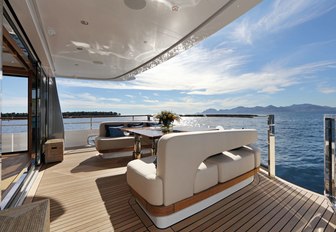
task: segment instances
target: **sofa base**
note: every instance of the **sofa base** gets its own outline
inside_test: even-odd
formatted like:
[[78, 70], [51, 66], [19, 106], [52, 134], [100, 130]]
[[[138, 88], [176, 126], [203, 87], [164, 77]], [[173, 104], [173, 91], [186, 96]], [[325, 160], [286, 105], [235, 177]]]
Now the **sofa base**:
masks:
[[170, 226], [212, 205], [235, 192], [248, 185], [253, 182], [255, 176], [259, 170], [259, 167], [244, 174], [224, 183], [220, 183], [202, 192], [198, 193], [191, 197], [181, 201], [168, 206], [155, 206], [150, 204], [132, 189], [131, 190], [136, 200], [140, 206], [148, 216], [158, 228], [165, 228]]
[[166, 216], [154, 216], [149, 213], [142, 205], [138, 199], [136, 199], [137, 202], [143, 210], [155, 225], [157, 228], [163, 229], [168, 227], [192, 215], [197, 213], [214, 204], [227, 197], [228, 196], [252, 183], [254, 179], [254, 176], [252, 176], [235, 185], [204, 200], [198, 202], [188, 207], [176, 212]]
[[120, 158], [123, 157], [130, 157], [132, 156], [132, 152], [127, 152], [127, 151], [125, 152], [114, 152], [100, 153], [99, 155], [104, 159]]
[[[108, 151], [100, 152], [99, 155], [104, 159], [110, 159], [117, 158], [128, 157], [132, 157], [133, 155], [133, 149], [123, 149], [125, 150], [120, 149], [116, 149], [112, 151]], [[146, 148], [142, 150], [142, 155], [150, 154], [152, 149]]]

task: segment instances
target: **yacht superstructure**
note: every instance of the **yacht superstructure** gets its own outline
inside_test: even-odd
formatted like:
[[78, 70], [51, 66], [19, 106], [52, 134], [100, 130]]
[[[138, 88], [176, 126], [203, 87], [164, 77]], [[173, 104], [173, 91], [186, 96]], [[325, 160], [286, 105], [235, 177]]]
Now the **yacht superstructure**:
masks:
[[[175, 1], [165, 0], [152, 1], [145, 0], [100, 1], [32, 0], [6, 0], [1, 2], [3, 6], [2, 49], [2, 75], [11, 76], [20, 76], [28, 79], [28, 120], [27, 153], [31, 160], [17, 178], [15, 184], [5, 191], [1, 199], [1, 210], [22, 204], [29, 190], [33, 185], [35, 178], [42, 182], [31, 198], [34, 202], [41, 198], [51, 198], [51, 230], [94, 230], [100, 228], [109, 232], [112, 228], [118, 230], [157, 230], [130, 195], [125, 179], [125, 166], [129, 160], [122, 159], [107, 161], [103, 164], [93, 156], [94, 150], [87, 149], [71, 150], [63, 163], [56, 167], [44, 166], [43, 176], [38, 177], [38, 168], [41, 163], [42, 147], [46, 140], [52, 138], [64, 138], [65, 134], [61, 110], [56, 87], [56, 77], [63, 77], [71, 79], [85, 79], [105, 81], [132, 81], [140, 73], [154, 67], [188, 49], [225, 26], [258, 4], [259, 0], [246, 1], [242, 0], [209, 1], [201, 0]], [[258, 174], [252, 185], [241, 190], [227, 199], [202, 212], [175, 225], [171, 229], [176, 230], [212, 227], [218, 230], [233, 228], [243, 230], [293, 230], [336, 229], [336, 216], [324, 197], [288, 184], [280, 180], [269, 180], [266, 174]], [[269, 176], [274, 177], [274, 130], [274, 119], [269, 116], [270, 162]], [[248, 207], [240, 206], [235, 214], [234, 204], [239, 204], [237, 198], [247, 201], [266, 193], [256, 201], [257, 205]], [[90, 183], [87, 194], [82, 194], [84, 179], [88, 177], [79, 173], [92, 172], [98, 174], [90, 176], [90, 182], [95, 181], [97, 188]], [[83, 205], [77, 200], [79, 196], [98, 195], [104, 200], [103, 204], [96, 199]], [[95, 214], [86, 214], [88, 208], [96, 206]], [[78, 138], [89, 136], [79, 133], [71, 136]], [[122, 190], [119, 190], [105, 184], [110, 182]], [[119, 200], [108, 199], [109, 195], [115, 196]], [[202, 217], [208, 218], [211, 223], [202, 221]], [[225, 207], [225, 203], [232, 204], [232, 208]], [[264, 217], [268, 212], [275, 217]], [[66, 188], [64, 196], [58, 195]], [[278, 199], [281, 199], [288, 204], [282, 204]], [[65, 176], [70, 178], [63, 182]], [[76, 153], [83, 154], [80, 158]], [[264, 193], [263, 188], [268, 188]]]

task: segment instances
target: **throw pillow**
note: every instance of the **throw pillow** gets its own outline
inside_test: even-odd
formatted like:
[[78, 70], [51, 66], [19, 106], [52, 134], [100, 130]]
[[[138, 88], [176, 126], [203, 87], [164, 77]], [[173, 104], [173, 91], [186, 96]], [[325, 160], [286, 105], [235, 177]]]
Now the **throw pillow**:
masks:
[[123, 131], [121, 130], [121, 126], [120, 128], [114, 127], [109, 127], [109, 132], [110, 136], [108, 137], [123, 137], [125, 136]]
[[111, 127], [114, 128], [121, 128], [124, 126], [122, 124], [118, 125], [112, 125], [106, 124], [105, 127], [106, 136], [105, 134], [106, 137], [111, 137], [109, 128]]

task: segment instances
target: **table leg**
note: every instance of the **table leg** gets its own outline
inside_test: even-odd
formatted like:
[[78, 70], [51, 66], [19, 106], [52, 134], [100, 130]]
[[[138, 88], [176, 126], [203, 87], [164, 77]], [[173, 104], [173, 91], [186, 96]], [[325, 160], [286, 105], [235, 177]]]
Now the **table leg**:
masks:
[[141, 136], [137, 134], [134, 135], [135, 141], [133, 155], [133, 159], [140, 159], [141, 157]]
[[151, 152], [152, 156], [156, 155], [157, 151], [157, 142], [155, 138], [152, 138], [152, 143]]

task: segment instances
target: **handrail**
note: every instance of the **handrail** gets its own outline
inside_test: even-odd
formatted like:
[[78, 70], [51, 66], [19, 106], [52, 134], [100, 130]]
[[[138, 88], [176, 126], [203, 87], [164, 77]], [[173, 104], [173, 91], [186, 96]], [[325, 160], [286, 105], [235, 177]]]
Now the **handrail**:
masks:
[[[268, 167], [267, 169], [269, 177], [275, 177], [275, 130], [274, 115], [243, 114], [180, 114], [181, 117], [204, 117], [235, 118], [267, 118], [268, 128]], [[100, 121], [96, 122], [92, 119], [99, 118], [132, 118], [133, 122], [137, 117], [146, 117], [149, 122], [155, 116], [152, 114], [137, 114], [135, 115], [122, 115], [108, 116], [106, 115], [102, 116], [98, 116], [94, 115], [93, 117], [86, 116], [80, 117], [67, 117], [67, 119], [86, 118], [88, 119], [88, 121], [82, 122], [64, 122], [64, 125], [69, 125], [74, 124], [78, 125], [83, 124], [88, 124], [91, 131], [93, 129], [93, 125], [101, 123]], [[8, 125], [3, 124], [3, 126], [27, 126], [23, 124], [14, 125], [16, 124]]]
[[336, 195], [335, 178], [336, 171], [335, 167], [336, 157], [336, 115], [325, 115], [324, 118], [324, 194], [327, 198], [332, 208], [336, 213]]

